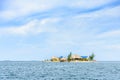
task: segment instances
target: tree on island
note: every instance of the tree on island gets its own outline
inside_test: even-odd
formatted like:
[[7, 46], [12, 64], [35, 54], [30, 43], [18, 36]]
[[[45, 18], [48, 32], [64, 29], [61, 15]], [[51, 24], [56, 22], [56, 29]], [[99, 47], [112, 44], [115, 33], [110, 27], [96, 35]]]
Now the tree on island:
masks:
[[95, 56], [93, 52], [89, 57], [89, 60], [92, 61], [93, 61]]
[[69, 63], [71, 60], [72, 52], [69, 53], [71, 54], [69, 54], [67, 59]]

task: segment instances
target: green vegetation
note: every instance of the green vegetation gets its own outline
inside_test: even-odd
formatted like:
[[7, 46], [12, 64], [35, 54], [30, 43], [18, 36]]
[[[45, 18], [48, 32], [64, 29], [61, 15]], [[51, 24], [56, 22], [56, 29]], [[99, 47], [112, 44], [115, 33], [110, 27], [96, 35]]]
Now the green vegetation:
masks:
[[67, 58], [68, 62], [72, 61], [71, 60], [71, 57], [72, 53], [71, 51]]
[[45, 61], [58, 62], [88, 62], [86, 61], [90, 62], [88, 61], [92, 62], [95, 62], [97, 60], [94, 60], [95, 54], [93, 53], [89, 56], [80, 56], [77, 54], [72, 54], [72, 52], [70, 52], [66, 58], [62, 56], [58, 57], [53, 56], [50, 60], [45, 60]]
[[93, 61], [95, 56], [93, 52], [89, 57], [89, 60], [92, 61]]

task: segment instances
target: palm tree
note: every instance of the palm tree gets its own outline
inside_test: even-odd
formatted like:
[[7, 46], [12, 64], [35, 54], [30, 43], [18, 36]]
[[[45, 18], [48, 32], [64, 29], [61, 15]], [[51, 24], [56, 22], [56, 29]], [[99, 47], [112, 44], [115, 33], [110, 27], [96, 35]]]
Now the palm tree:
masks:
[[89, 57], [89, 60], [92, 61], [93, 61], [95, 56], [93, 52]]
[[72, 52], [69, 53], [71, 54], [69, 54], [67, 59], [69, 63], [71, 59]]

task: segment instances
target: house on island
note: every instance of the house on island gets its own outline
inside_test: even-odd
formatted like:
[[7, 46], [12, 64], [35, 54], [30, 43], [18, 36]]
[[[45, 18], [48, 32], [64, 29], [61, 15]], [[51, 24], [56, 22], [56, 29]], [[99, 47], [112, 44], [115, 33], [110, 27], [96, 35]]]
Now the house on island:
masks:
[[59, 58], [60, 62], [66, 62], [67, 60], [65, 57], [61, 56]]
[[[77, 54], [70, 54], [70, 56], [69, 54], [67, 58], [66, 58], [62, 56], [58, 57], [54, 57], [54, 55], [51, 59], [52, 62], [71, 62], [69, 61], [73, 62], [86, 61], [96, 61], [94, 59], [94, 55], [90, 56], [92, 57], [88, 56], [81, 56]], [[91, 58], [91, 59], [90, 60], [90, 58]]]
[[88, 56], [80, 56], [77, 54], [72, 54], [70, 58], [72, 62], [73, 61], [88, 61]]
[[80, 60], [82, 58], [77, 54], [72, 54], [70, 58], [72, 60], [70, 61]]
[[68, 60], [66, 58], [62, 58], [61, 57], [60, 62], [66, 62]]

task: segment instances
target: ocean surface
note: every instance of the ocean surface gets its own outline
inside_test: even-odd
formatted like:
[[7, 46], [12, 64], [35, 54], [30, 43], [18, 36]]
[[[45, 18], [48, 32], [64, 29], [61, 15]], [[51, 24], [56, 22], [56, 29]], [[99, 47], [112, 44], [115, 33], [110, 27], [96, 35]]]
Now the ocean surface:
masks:
[[59, 63], [47, 62], [31, 61], [1, 61], [0, 64], [0, 80], [120, 80], [120, 62], [99, 62], [89, 63], [91, 62], [83, 63], [66, 63], [68, 62], [62, 63], [64, 62]]

